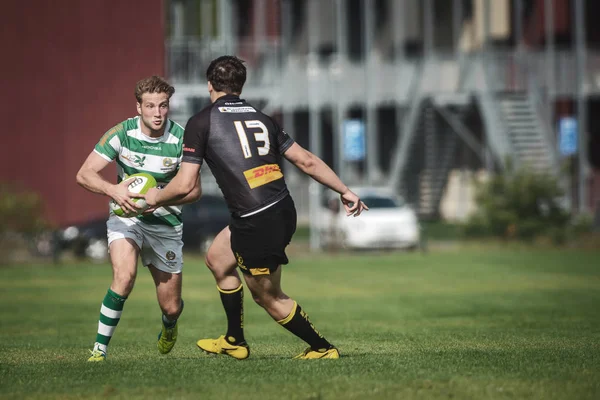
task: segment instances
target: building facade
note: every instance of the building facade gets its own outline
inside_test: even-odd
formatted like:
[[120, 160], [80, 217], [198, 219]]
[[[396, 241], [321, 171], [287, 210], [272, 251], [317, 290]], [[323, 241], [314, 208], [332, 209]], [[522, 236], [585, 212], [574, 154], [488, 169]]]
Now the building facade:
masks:
[[[278, 117], [298, 141], [323, 158], [351, 183], [395, 186], [424, 216], [435, 217], [451, 171], [460, 168], [502, 170], [507, 161], [558, 175], [569, 192], [568, 203], [574, 210], [594, 208], [600, 196], [594, 183], [595, 170], [600, 167], [600, 126], [593, 117], [600, 88], [600, 54], [594, 50], [600, 42], [600, 32], [592, 22], [599, 7], [595, 1], [573, 0], [258, 0], [250, 1], [172, 0], [169, 8], [168, 71], [182, 93], [178, 109], [183, 120], [208, 102], [204, 71], [210, 59], [222, 54], [236, 54], [248, 61], [249, 79], [243, 96]], [[365, 157], [349, 157], [352, 139], [346, 126], [359, 121]], [[561, 146], [565, 139], [562, 126], [575, 126], [579, 149], [569, 155]], [[189, 15], [202, 15], [200, 27]], [[291, 183], [297, 182], [292, 170]], [[298, 192], [307, 193], [306, 186]]]

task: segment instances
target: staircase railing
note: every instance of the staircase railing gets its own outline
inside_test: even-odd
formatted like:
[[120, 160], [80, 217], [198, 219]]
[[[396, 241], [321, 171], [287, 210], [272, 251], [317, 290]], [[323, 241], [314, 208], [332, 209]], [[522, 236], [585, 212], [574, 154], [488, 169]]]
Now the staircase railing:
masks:
[[389, 185], [393, 191], [401, 190], [401, 186], [402, 180], [406, 171], [406, 166], [408, 162], [410, 146], [414, 137], [415, 131], [419, 121], [422, 103], [423, 101], [421, 89], [422, 87], [422, 79], [424, 75], [421, 69], [417, 67], [418, 75], [411, 88], [411, 100], [408, 112], [403, 119], [402, 128], [400, 135], [400, 139], [397, 143], [395, 152], [393, 152], [394, 156], [391, 162]]

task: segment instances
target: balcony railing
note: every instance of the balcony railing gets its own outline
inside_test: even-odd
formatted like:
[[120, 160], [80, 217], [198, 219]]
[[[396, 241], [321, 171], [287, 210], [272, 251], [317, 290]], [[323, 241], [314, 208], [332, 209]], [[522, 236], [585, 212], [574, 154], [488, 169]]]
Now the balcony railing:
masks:
[[[234, 53], [246, 61], [248, 68], [248, 80], [245, 88], [282, 85], [282, 79], [298, 80], [298, 88], [306, 87], [308, 79], [316, 74], [322, 76], [325, 81], [345, 80], [344, 85], [362, 87], [365, 75], [364, 69], [368, 67], [372, 78], [369, 84], [374, 86], [376, 91], [383, 92], [390, 88], [390, 80], [403, 68], [413, 68], [417, 65], [426, 65], [419, 73], [430, 75], [425, 81], [425, 91], [445, 93], [487, 89], [494, 91], [530, 91], [534, 89], [545, 95], [541, 97], [571, 96], [576, 93], [575, 54], [571, 51], [555, 51], [553, 66], [544, 51], [493, 51], [457, 54], [433, 52], [425, 59], [414, 59], [386, 60], [373, 57], [366, 62], [341, 60], [334, 54], [322, 59], [317, 55], [291, 53], [282, 48], [281, 42], [274, 40], [259, 42], [244, 38], [237, 42]], [[221, 55], [230, 53], [227, 45], [217, 40], [180, 39], [167, 41], [167, 74], [174, 83], [180, 85], [204, 84], [206, 68], [211, 60]], [[585, 88], [588, 93], [600, 93], [600, 51], [587, 51]], [[459, 77], [458, 70], [468, 71], [470, 65], [487, 59], [487, 81], [484, 85], [474, 77]], [[405, 93], [395, 91], [400, 102], [408, 100]], [[405, 75], [402, 79], [414, 79], [414, 76]]]

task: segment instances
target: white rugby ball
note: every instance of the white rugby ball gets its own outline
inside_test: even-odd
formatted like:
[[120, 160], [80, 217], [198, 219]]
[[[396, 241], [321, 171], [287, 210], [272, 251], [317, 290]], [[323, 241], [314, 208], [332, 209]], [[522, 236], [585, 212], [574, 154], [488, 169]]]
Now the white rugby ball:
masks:
[[[138, 174], [133, 174], [125, 178], [125, 180], [131, 180], [128, 186], [129, 192], [145, 194], [150, 188], [157, 186], [157, 182], [153, 176], [147, 173], [136, 173]], [[126, 218], [134, 217], [140, 214], [149, 208], [144, 199], [132, 199], [136, 204], [141, 207], [140, 211], [137, 213], [127, 213], [113, 200], [110, 201], [110, 208], [115, 215]]]

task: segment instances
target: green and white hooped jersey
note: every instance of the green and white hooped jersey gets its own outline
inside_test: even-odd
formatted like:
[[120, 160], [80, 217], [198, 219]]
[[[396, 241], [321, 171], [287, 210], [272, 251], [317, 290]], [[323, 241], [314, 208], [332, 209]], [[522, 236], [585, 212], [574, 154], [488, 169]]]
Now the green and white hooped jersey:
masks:
[[[133, 174], [142, 172], [151, 174], [156, 180], [159, 186], [168, 184], [178, 171], [182, 158], [183, 139], [184, 129], [178, 124], [167, 118], [164, 134], [160, 137], [156, 138], [147, 137], [140, 129], [140, 116], [122, 122], [107, 131], [96, 145], [94, 151], [108, 161], [116, 160], [117, 166], [117, 182], [120, 182], [128, 176]], [[181, 206], [160, 207], [150, 215], [143, 215], [129, 220], [136, 219], [145, 223], [153, 225], [163, 225], [176, 227], [182, 224]]]

